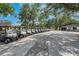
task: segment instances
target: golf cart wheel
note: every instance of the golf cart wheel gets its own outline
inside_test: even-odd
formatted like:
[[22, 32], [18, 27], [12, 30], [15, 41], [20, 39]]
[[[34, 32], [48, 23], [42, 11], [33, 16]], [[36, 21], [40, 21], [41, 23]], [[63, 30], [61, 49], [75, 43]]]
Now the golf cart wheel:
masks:
[[20, 37], [21, 38], [23, 38], [25, 36], [21, 34]]
[[17, 40], [18, 40], [18, 37], [14, 38]]
[[7, 44], [12, 40], [9, 38], [5, 38], [5, 39], [4, 43]]

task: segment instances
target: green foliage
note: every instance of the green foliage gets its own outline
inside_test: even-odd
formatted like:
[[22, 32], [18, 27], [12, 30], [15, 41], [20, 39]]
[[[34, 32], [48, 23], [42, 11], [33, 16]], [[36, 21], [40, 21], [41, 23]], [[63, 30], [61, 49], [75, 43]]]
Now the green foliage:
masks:
[[[73, 20], [71, 15], [79, 11], [79, 4], [66, 4], [68, 3], [61, 4], [63, 3], [59, 4], [60, 3], [56, 4], [55, 3], [45, 4], [47, 6], [43, 8], [41, 8], [42, 4], [37, 4], [39, 3], [33, 4], [26, 4], [28, 3], [24, 4], [23, 5], [21, 9], [19, 14], [19, 18], [22, 24], [23, 25], [27, 25], [28, 23], [31, 27], [35, 27], [35, 23], [37, 18], [39, 23], [41, 23], [38, 25], [42, 28], [53, 28], [51, 27], [55, 28], [55, 30], [59, 29], [62, 25], [74, 23], [79, 24], [79, 21], [78, 21], [74, 19]], [[49, 17], [50, 16], [55, 17], [50, 20]]]
[[23, 6], [20, 11], [19, 16], [19, 18], [22, 23], [23, 24], [27, 25], [28, 23], [32, 28], [35, 24], [35, 20], [37, 16], [38, 11], [40, 6], [40, 4], [32, 4], [32, 5], [25, 3], [27, 4], [23, 4]]
[[79, 24], [79, 21], [71, 18], [71, 17], [64, 15], [65, 16], [60, 16], [53, 20], [53, 25], [55, 29], [56, 30], [60, 28], [61, 26], [71, 24]]
[[10, 5], [12, 4], [4, 3], [0, 3], [0, 15], [5, 16], [6, 16], [13, 13], [14, 12], [14, 8]]

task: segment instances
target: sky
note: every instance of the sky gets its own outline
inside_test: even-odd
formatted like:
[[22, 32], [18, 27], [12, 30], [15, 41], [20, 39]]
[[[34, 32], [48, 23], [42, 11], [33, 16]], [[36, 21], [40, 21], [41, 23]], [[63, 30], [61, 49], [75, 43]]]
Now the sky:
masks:
[[[8, 20], [12, 22], [14, 26], [15, 25], [18, 25], [17, 21], [19, 20], [19, 19], [13, 16], [9, 16], [5, 17], [4, 16], [0, 16], [0, 20]], [[12, 3], [14, 4], [10, 4], [14, 7], [16, 13], [18, 14], [20, 10], [20, 9], [22, 6], [22, 4], [18, 3]]]

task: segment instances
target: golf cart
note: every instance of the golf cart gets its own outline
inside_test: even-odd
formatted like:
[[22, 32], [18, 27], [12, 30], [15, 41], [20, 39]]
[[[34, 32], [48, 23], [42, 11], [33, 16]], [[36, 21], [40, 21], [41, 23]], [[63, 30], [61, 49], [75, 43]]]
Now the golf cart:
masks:
[[19, 38], [22, 38], [27, 36], [27, 32], [25, 28], [23, 27], [25, 26], [16, 26], [17, 29], [18, 27], [17, 33]]
[[[2, 30], [0, 30], [0, 41], [6, 43], [6, 44], [13, 41], [18, 40], [18, 36], [16, 32], [16, 30], [11, 29], [7, 29], [7, 27], [13, 27], [11, 26], [0, 26], [1, 29], [2, 27]], [[3, 30], [3, 28], [4, 28], [4, 29]]]

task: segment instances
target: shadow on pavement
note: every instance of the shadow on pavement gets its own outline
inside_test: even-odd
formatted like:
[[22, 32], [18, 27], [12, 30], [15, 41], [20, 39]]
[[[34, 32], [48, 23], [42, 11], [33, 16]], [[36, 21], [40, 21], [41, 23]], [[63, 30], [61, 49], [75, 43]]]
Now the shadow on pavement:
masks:
[[[47, 34], [37, 35], [32, 38], [38, 39], [35, 45], [31, 48], [30, 49], [26, 54], [26, 56], [35, 56], [40, 55], [45, 56], [47, 55], [52, 56], [65, 56], [63, 55], [68, 56], [66, 55], [71, 56], [71, 55], [76, 56], [77, 55], [78, 57], [79, 53], [79, 37], [76, 36], [76, 35], [64, 33], [62, 34], [53, 34], [45, 35]], [[48, 45], [47, 46], [46, 41], [50, 41], [50, 45]], [[45, 51], [46, 51], [46, 52], [45, 53]], [[43, 52], [44, 52], [44, 53], [43, 54]], [[39, 53], [40, 53], [41, 54], [39, 54]]]

